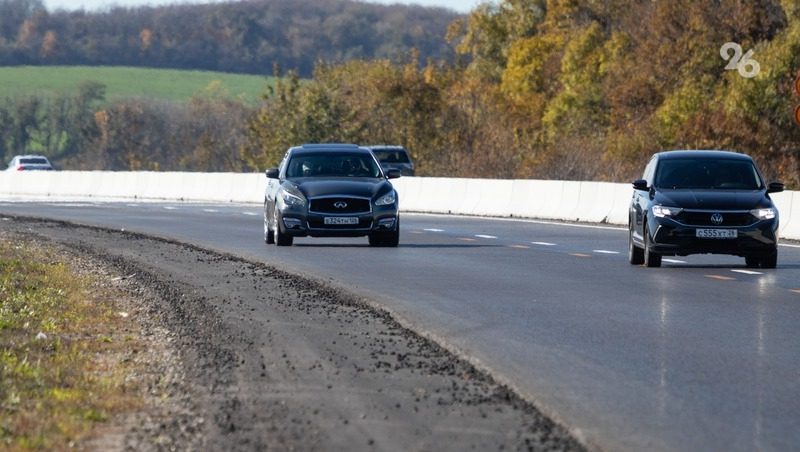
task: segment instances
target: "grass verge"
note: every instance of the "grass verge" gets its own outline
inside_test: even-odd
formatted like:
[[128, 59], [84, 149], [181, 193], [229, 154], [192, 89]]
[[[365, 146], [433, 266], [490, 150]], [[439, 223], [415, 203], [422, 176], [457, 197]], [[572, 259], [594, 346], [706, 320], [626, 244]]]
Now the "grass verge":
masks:
[[116, 311], [113, 291], [98, 284], [95, 278], [76, 271], [63, 255], [31, 243], [2, 239], [0, 243], [0, 450], [61, 450], [71, 448], [90, 437], [94, 428], [107, 422], [115, 414], [136, 409], [140, 403], [136, 391], [125, 378], [133, 361], [127, 361], [124, 356], [137, 340], [125, 313]]
[[141, 97], [177, 101], [187, 101], [196, 94], [205, 92], [211, 87], [224, 93], [231, 99], [238, 99], [248, 104], [255, 104], [268, 87], [274, 83], [274, 77], [191, 70], [159, 69], [128, 67], [82, 66], [10, 66], [0, 68], [0, 97], [32, 95], [49, 95], [74, 93], [81, 82], [88, 81], [98, 81], [107, 86], [106, 99], [111, 100], [134, 97]]

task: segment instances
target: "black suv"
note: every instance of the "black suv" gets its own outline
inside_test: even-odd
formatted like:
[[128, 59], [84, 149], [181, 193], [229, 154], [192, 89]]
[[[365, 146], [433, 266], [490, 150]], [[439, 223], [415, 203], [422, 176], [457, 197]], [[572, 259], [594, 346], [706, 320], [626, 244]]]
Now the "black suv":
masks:
[[655, 154], [646, 167], [642, 179], [633, 182], [634, 191], [629, 211], [629, 260], [631, 264], [659, 268], [663, 256], [710, 253], [737, 255], [745, 258], [748, 267], [776, 268], [779, 216], [769, 194], [783, 191], [783, 184], [776, 182], [766, 185], [753, 160], [747, 155], [724, 151], [669, 151]]
[[264, 236], [266, 243], [274, 243], [280, 246], [291, 246], [295, 237], [309, 236], [316, 237], [349, 237], [368, 236], [370, 246], [398, 247], [400, 224], [397, 194], [389, 180], [400, 177], [400, 170], [391, 170], [384, 173], [370, 149], [351, 144], [307, 144], [289, 148], [279, 167], [265, 171], [268, 179], [264, 205]]
[[394, 169], [400, 170], [403, 176], [415, 176], [415, 166], [410, 157], [409, 153], [404, 147], [395, 145], [373, 145], [367, 147], [373, 152], [383, 168], [384, 172]]

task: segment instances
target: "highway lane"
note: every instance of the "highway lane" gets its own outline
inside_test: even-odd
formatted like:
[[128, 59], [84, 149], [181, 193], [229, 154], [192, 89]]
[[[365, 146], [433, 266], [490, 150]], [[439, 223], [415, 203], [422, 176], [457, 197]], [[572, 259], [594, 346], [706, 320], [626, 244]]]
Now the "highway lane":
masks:
[[777, 270], [745, 269], [743, 259], [726, 256], [693, 256], [670, 259], [661, 270], [630, 266], [626, 261], [627, 233], [619, 228], [523, 221], [420, 215], [403, 215], [401, 245], [398, 249], [368, 248], [365, 239], [297, 239], [294, 248], [280, 248], [263, 244], [260, 206], [124, 203], [2, 203], [0, 213], [43, 216], [154, 234], [189, 242], [315, 276], [349, 288], [375, 301], [424, 333], [467, 355], [566, 425], [589, 445], [611, 450], [791, 450], [800, 448], [800, 349], [797, 338], [800, 315], [800, 247], [781, 246]]

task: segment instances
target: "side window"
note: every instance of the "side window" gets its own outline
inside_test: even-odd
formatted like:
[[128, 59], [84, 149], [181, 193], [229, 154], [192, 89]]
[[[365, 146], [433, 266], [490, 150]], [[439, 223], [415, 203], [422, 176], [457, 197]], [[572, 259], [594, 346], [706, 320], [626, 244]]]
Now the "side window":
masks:
[[644, 171], [643, 179], [647, 180], [649, 186], [653, 186], [654, 180], [655, 170], [657, 162], [657, 158], [653, 157], [647, 165]]
[[287, 151], [280, 163], [278, 167], [279, 171], [279, 174], [281, 178], [285, 178], [286, 176], [286, 168], [289, 156], [290, 153]]

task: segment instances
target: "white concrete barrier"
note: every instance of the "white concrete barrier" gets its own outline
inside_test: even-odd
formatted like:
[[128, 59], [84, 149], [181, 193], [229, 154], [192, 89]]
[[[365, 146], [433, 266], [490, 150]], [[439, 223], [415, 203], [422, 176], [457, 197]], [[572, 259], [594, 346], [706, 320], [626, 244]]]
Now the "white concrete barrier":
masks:
[[[550, 219], [627, 225], [632, 186], [628, 183], [534, 180], [508, 180], [406, 177], [392, 181], [399, 194], [402, 211], [414, 212]], [[133, 200], [262, 203], [267, 180], [263, 173], [115, 172], [91, 171], [60, 171], [56, 172], [0, 172], [0, 199], [97, 200]], [[800, 192], [787, 191], [772, 195], [781, 215], [781, 237], [800, 240]]]

